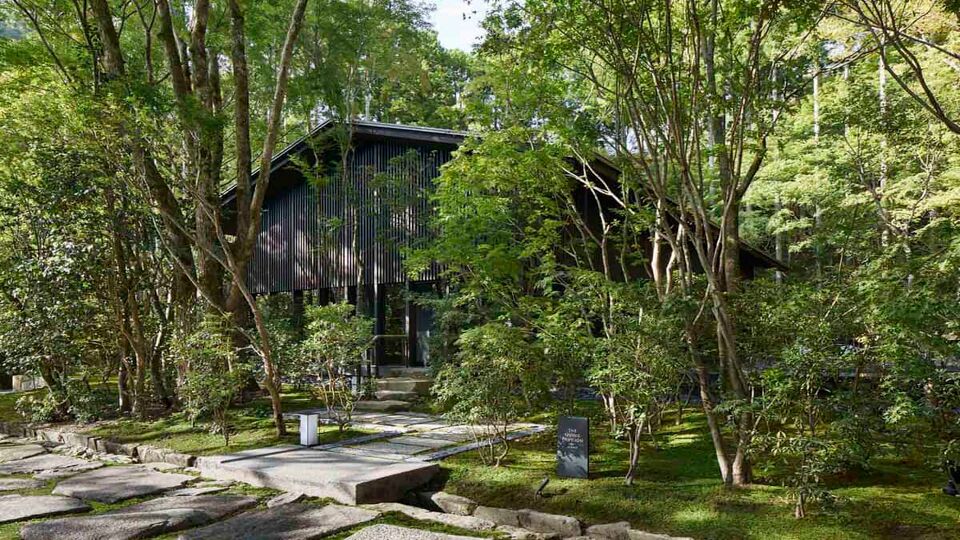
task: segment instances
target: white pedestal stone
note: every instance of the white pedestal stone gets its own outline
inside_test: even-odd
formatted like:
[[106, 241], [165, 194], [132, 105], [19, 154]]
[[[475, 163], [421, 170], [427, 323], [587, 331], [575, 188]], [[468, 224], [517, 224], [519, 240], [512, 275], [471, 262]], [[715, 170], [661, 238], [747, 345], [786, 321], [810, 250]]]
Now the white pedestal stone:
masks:
[[304, 446], [313, 446], [318, 444], [318, 421], [319, 415], [315, 414], [300, 414], [300, 426], [299, 430], [300, 434], [300, 444]]

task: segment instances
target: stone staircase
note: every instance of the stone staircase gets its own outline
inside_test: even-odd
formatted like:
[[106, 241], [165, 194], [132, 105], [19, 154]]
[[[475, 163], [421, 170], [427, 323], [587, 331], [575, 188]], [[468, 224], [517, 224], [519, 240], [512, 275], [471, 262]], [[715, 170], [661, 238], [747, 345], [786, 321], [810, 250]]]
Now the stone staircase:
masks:
[[358, 402], [356, 406], [357, 410], [388, 412], [408, 410], [412, 402], [421, 400], [429, 395], [433, 380], [429, 377], [427, 368], [413, 368], [384, 366], [380, 368], [380, 377], [376, 381], [375, 400], [365, 400]]

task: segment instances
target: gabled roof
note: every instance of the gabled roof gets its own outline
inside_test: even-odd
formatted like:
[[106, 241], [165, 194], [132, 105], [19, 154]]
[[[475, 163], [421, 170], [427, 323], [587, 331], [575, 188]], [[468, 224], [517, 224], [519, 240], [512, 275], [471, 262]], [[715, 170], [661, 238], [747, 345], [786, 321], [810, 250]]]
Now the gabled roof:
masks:
[[[469, 132], [448, 129], [377, 122], [358, 120], [353, 120], [351, 124], [353, 135], [373, 139], [406, 141], [405, 142], [458, 146], [467, 138]], [[334, 120], [326, 120], [304, 136], [295, 141], [279, 152], [275, 154], [271, 162], [271, 175], [286, 164], [292, 156], [307, 149], [309, 141], [330, 130], [338, 123]], [[229, 186], [222, 194], [221, 199], [224, 204], [232, 202], [235, 195], [236, 183]], [[251, 175], [251, 185], [255, 184], [260, 172], [258, 168]]]
[[[353, 120], [351, 124], [353, 135], [378, 140], [394, 140], [417, 143], [459, 146], [470, 134], [465, 131], [428, 127], [387, 123], [359, 120]], [[271, 175], [286, 164], [292, 156], [308, 148], [309, 141], [330, 130], [338, 123], [334, 120], [326, 120], [304, 136], [289, 145], [274, 156], [271, 163]], [[757, 248], [741, 240], [740, 244], [743, 251], [770, 267], [785, 271], [789, 269], [787, 265]], [[619, 176], [622, 171], [611, 159], [599, 154], [595, 160], [613, 176]], [[232, 184], [222, 195], [223, 204], [231, 203], [235, 195], [236, 184]], [[251, 185], [255, 184], [259, 173], [259, 168], [251, 174]]]

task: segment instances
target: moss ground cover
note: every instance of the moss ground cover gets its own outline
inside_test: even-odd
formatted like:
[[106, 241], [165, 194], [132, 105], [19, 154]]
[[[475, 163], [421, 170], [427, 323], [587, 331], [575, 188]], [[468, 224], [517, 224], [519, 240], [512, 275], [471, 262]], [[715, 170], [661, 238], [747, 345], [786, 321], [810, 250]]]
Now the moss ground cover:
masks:
[[[592, 429], [591, 480], [558, 479], [555, 475], [555, 434], [548, 433], [516, 443], [505, 465], [499, 468], [484, 467], [474, 454], [463, 454], [444, 461], [444, 490], [476, 499], [485, 505], [539, 510], [576, 516], [590, 524], [627, 520], [639, 529], [705, 539], [814, 539], [921, 538], [928, 540], [960, 538], [960, 500], [942, 495], [943, 474], [914, 457], [883, 456], [870, 470], [829, 481], [838, 501], [833, 508], [815, 508], [805, 520], [792, 518], [792, 503], [785, 488], [775, 485], [773, 479], [746, 489], [726, 490], [720, 481], [711, 444], [701, 417], [692, 414], [683, 424], [667, 428], [660, 438], [660, 450], [647, 447], [641, 459], [641, 471], [633, 488], [622, 483], [627, 461], [627, 443], [609, 438], [602, 423], [594, 423]], [[535, 497], [535, 491], [545, 477], [552, 478], [542, 499]]]

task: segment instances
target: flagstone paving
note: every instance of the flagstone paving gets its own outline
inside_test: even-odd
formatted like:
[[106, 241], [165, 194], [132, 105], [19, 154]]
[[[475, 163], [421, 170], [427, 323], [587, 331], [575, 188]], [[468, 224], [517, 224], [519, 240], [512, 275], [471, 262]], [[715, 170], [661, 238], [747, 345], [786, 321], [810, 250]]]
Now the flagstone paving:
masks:
[[122, 500], [149, 495], [170, 489], [180, 487], [192, 480], [193, 476], [158, 472], [139, 465], [110, 467], [84, 473], [60, 482], [53, 491], [54, 494], [70, 496], [86, 500], [92, 500], [105, 503], [114, 503]]
[[55, 539], [60, 540], [85, 540], [99, 538], [117, 540], [144, 538], [178, 531], [207, 524], [256, 506], [257, 501], [254, 497], [236, 496], [217, 496], [207, 495], [192, 497], [162, 497], [99, 515], [57, 519], [25, 525], [21, 530], [21, 537], [25, 540]]
[[[321, 538], [366, 524], [386, 512], [403, 512], [417, 521], [431, 521], [478, 531], [489, 531], [492, 524], [476, 517], [442, 514], [396, 504], [361, 507], [301, 501], [305, 495], [330, 498], [348, 504], [389, 503], [427, 482], [440, 470], [435, 461], [474, 447], [479, 430], [422, 413], [390, 412], [359, 412], [354, 415], [354, 424], [376, 433], [313, 447], [288, 445], [200, 458], [190, 472], [199, 473], [208, 480], [164, 470], [177, 466], [123, 465], [105, 466], [109, 455], [86, 459], [67, 445], [4, 437], [0, 441], [0, 492], [13, 492], [0, 497], [0, 523], [31, 520], [20, 527], [21, 537], [27, 540], [54, 538], [59, 540], [148, 538], [179, 533], [182, 540], [215, 538], [264, 539]], [[356, 540], [459, 540], [464, 537], [380, 524], [364, 528], [350, 537]], [[256, 509], [257, 499], [230, 493], [234, 480], [289, 492], [273, 498], [267, 509]], [[148, 499], [120, 509], [83, 516], [63, 515], [91, 511], [90, 500], [108, 504], [140, 497]], [[511, 429], [510, 438], [528, 436], [542, 426], [519, 424]], [[47, 480], [57, 481], [51, 495], [23, 495], [47, 487]], [[12, 474], [32, 474], [34, 478], [3, 477]]]
[[8, 445], [0, 446], [0, 463], [3, 463], [31, 457], [42, 454], [47, 452], [45, 448], [36, 444], [18, 444], [14, 445]]
[[0, 474], [32, 474], [53, 471], [74, 471], [79, 472], [98, 468], [104, 466], [99, 462], [93, 462], [73, 457], [54, 454], [42, 454], [35, 456], [0, 464]]
[[91, 507], [79, 499], [59, 496], [24, 496], [17, 494], [0, 496], [0, 524], [50, 516], [89, 511]]
[[369, 526], [350, 536], [345, 540], [476, 540], [476, 537], [459, 536], [391, 525], [381, 524]]
[[380, 516], [379, 512], [353, 507], [333, 504], [321, 507], [297, 503], [293, 503], [265, 510], [248, 512], [212, 525], [184, 533], [179, 536], [179, 540], [211, 540], [218, 539], [255, 540], [295, 540], [321, 538], [373, 520]]
[[40, 488], [46, 485], [46, 482], [41, 480], [25, 478], [0, 478], [0, 492]]

